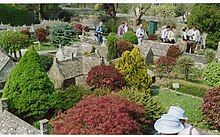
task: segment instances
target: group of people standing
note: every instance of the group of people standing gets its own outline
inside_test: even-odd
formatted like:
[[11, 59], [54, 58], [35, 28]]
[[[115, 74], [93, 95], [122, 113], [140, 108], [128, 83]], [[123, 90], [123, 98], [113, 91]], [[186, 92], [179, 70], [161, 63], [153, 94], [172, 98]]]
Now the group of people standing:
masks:
[[[193, 53], [198, 50], [199, 50], [199, 44], [201, 41], [200, 31], [199, 31], [195, 25], [192, 25], [192, 29], [188, 30], [188, 28], [186, 27], [182, 28], [181, 41], [180, 50], [183, 52]], [[172, 26], [172, 27], [168, 25], [163, 31], [162, 29], [161, 36], [161, 42], [168, 43], [176, 44], [175, 43], [175, 33], [174, 33], [176, 28]]]
[[[104, 23], [100, 22], [100, 24], [96, 27], [96, 31], [95, 36], [97, 37], [98, 41], [98, 45], [101, 45], [103, 41], [102, 34], [103, 36], [103, 28], [102, 24]], [[144, 35], [145, 31], [144, 32], [143, 26], [144, 25], [140, 24], [136, 32], [136, 36], [138, 37], [138, 45], [142, 45], [143, 39], [144, 39]], [[118, 37], [122, 37], [124, 33], [126, 33], [128, 30], [128, 26], [127, 22], [122, 22], [122, 24], [118, 27], [117, 32]]]
[[189, 119], [184, 115], [185, 111], [185, 110], [178, 106], [170, 106], [169, 110], [168, 110], [167, 114], [163, 114], [160, 119], [159, 119], [155, 122], [154, 127], [157, 132], [155, 135], [199, 135], [199, 134], [198, 130], [194, 127], [187, 123], [185, 121]]

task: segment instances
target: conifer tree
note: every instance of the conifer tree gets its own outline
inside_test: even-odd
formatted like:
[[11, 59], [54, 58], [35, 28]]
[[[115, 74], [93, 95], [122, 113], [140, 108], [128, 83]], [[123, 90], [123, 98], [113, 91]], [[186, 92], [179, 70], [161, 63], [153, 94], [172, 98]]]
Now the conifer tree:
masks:
[[48, 112], [51, 107], [52, 109], [53, 103], [54, 91], [54, 87], [52, 83], [48, 77], [46, 72], [43, 66], [40, 62], [40, 58], [38, 53], [32, 48], [30, 50], [26, 52], [19, 62], [15, 67], [10, 74], [3, 91], [3, 96], [4, 98], [8, 98], [8, 103], [10, 111], [11, 111], [20, 117], [27, 120], [31, 123], [37, 120], [39, 120], [43, 118]]
[[122, 57], [117, 59], [116, 64], [116, 68], [117, 68], [124, 74], [125, 78], [125, 85], [131, 88], [135, 88], [140, 89], [144, 88], [145, 89], [149, 88], [149, 87], [152, 83], [152, 79], [148, 73], [147, 75], [147, 68], [143, 57], [140, 53], [140, 52], [139, 48], [135, 47], [131, 52], [129, 51], [125, 51], [122, 55]]
[[114, 33], [110, 33], [107, 39], [107, 45], [108, 49], [107, 58], [108, 62], [110, 60], [112, 60], [118, 57], [118, 49], [117, 44], [118, 38], [116, 34]]

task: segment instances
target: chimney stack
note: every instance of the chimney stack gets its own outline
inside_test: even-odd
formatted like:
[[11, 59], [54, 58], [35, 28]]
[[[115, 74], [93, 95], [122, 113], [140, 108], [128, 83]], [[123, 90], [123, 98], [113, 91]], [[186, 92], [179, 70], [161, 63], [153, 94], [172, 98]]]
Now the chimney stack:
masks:
[[5, 111], [3, 110], [8, 110], [8, 106], [7, 103], [8, 99], [6, 98], [1, 98], [0, 101], [0, 113], [3, 113]]
[[45, 119], [39, 121], [40, 125], [40, 130], [42, 135], [46, 135], [49, 134], [49, 130], [48, 125], [49, 120]]

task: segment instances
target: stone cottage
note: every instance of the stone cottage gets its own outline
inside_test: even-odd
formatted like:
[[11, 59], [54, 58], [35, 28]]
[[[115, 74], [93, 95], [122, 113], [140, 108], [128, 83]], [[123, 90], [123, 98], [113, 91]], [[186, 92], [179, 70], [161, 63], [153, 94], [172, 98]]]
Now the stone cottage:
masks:
[[28, 123], [24, 121], [8, 111], [7, 104], [7, 99], [5, 98], [1, 98], [0, 101], [0, 135], [33, 135], [48, 134], [48, 120], [45, 119], [40, 121], [39, 120], [41, 129], [39, 130], [34, 127]]
[[103, 62], [103, 59], [96, 53], [94, 53], [86, 55], [81, 56], [77, 56], [78, 52], [76, 48], [76, 50], [71, 50], [73, 51], [68, 53], [70, 54], [63, 54], [64, 52], [60, 47], [54, 59], [53, 64], [48, 73], [48, 75], [50, 79], [54, 84], [55, 88], [65, 88], [71, 85], [81, 85], [86, 87], [87, 86], [86, 81], [86, 76], [92, 67], [99, 65]]
[[6, 81], [12, 69], [14, 68], [15, 64], [7, 53], [2, 49], [0, 49], [0, 89], [1, 89], [3, 88]]

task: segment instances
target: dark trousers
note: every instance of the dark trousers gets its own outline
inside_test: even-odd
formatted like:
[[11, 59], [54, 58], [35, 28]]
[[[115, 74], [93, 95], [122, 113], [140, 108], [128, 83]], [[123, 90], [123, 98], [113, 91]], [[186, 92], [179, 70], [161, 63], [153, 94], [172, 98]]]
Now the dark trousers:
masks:
[[188, 41], [187, 43], [187, 47], [186, 52], [189, 53], [194, 53], [195, 51], [196, 46], [196, 42], [192, 41]]

